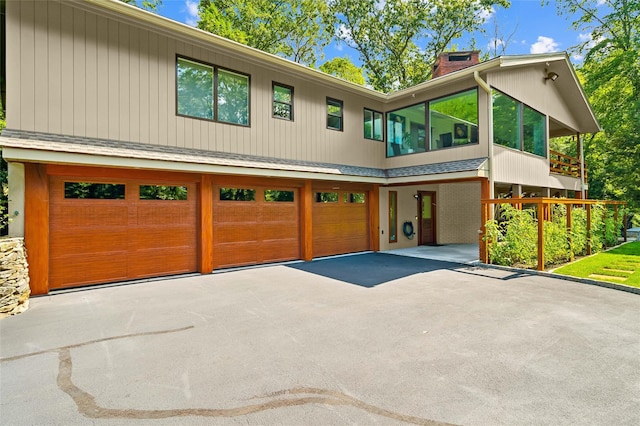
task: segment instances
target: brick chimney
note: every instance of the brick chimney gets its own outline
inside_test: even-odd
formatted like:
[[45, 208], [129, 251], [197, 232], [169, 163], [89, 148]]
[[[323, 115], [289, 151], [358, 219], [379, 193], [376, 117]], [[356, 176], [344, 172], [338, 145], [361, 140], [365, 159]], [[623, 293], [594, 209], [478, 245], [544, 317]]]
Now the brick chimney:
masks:
[[463, 51], [459, 52], [445, 52], [440, 54], [433, 66], [432, 73], [432, 78], [438, 77], [475, 65], [479, 63], [479, 51]]

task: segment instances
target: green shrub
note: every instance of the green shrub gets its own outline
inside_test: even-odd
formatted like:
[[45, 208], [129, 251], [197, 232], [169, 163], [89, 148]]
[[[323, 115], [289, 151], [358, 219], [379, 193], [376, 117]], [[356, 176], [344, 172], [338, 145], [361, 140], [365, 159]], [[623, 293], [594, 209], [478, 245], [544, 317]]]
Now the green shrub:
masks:
[[526, 266], [534, 265], [537, 257], [537, 222], [534, 217], [534, 211], [530, 209], [520, 210], [506, 204], [499, 207], [496, 215], [500, 220], [490, 220], [486, 225], [487, 232], [485, 239], [490, 243], [488, 247], [490, 262], [501, 265], [511, 265], [520, 264]]
[[588, 240], [587, 231], [586, 210], [583, 208], [578, 208], [574, 207], [572, 210], [572, 214], [571, 241], [571, 250], [574, 255], [582, 256], [586, 254]]

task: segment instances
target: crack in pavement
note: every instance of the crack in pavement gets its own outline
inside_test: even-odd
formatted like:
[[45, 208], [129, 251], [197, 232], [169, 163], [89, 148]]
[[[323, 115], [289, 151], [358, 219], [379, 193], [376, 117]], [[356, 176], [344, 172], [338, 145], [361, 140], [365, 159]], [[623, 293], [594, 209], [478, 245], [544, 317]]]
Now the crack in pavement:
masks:
[[59, 370], [57, 378], [57, 384], [59, 389], [71, 397], [78, 409], [79, 413], [89, 418], [157, 419], [175, 417], [195, 416], [208, 417], [236, 417], [273, 409], [312, 404], [317, 404], [339, 406], [351, 406], [376, 415], [407, 423], [430, 426], [452, 426], [451, 424], [397, 413], [372, 405], [341, 392], [311, 387], [298, 387], [254, 397], [251, 399], [272, 398], [273, 400], [258, 404], [252, 404], [234, 408], [204, 408], [158, 409], [149, 410], [139, 409], [120, 409], [101, 407], [94, 396], [74, 384], [72, 379], [73, 365], [71, 354], [71, 349], [106, 341], [143, 336], [164, 334], [182, 331], [193, 328], [192, 326], [177, 329], [138, 333], [93, 340], [87, 342], [16, 356], [0, 359], [0, 363], [57, 351], [59, 359]]

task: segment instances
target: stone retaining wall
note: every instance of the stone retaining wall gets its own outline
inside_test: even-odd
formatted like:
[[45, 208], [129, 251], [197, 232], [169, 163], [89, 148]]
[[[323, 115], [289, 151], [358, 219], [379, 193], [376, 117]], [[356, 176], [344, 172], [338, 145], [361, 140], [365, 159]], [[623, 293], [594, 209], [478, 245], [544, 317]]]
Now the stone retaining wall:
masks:
[[6, 238], [0, 240], [0, 319], [12, 315], [22, 313], [28, 309], [30, 291], [29, 284], [28, 265], [26, 257], [26, 253], [23, 238]]

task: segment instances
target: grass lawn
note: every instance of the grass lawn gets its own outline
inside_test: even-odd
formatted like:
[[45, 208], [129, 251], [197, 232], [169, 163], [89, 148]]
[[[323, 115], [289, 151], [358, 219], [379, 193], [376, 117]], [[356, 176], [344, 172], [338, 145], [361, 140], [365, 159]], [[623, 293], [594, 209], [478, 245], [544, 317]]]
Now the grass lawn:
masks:
[[552, 272], [576, 277], [587, 278], [621, 284], [636, 287], [640, 287], [640, 241], [628, 243], [614, 249], [585, 258], [559, 268]]

